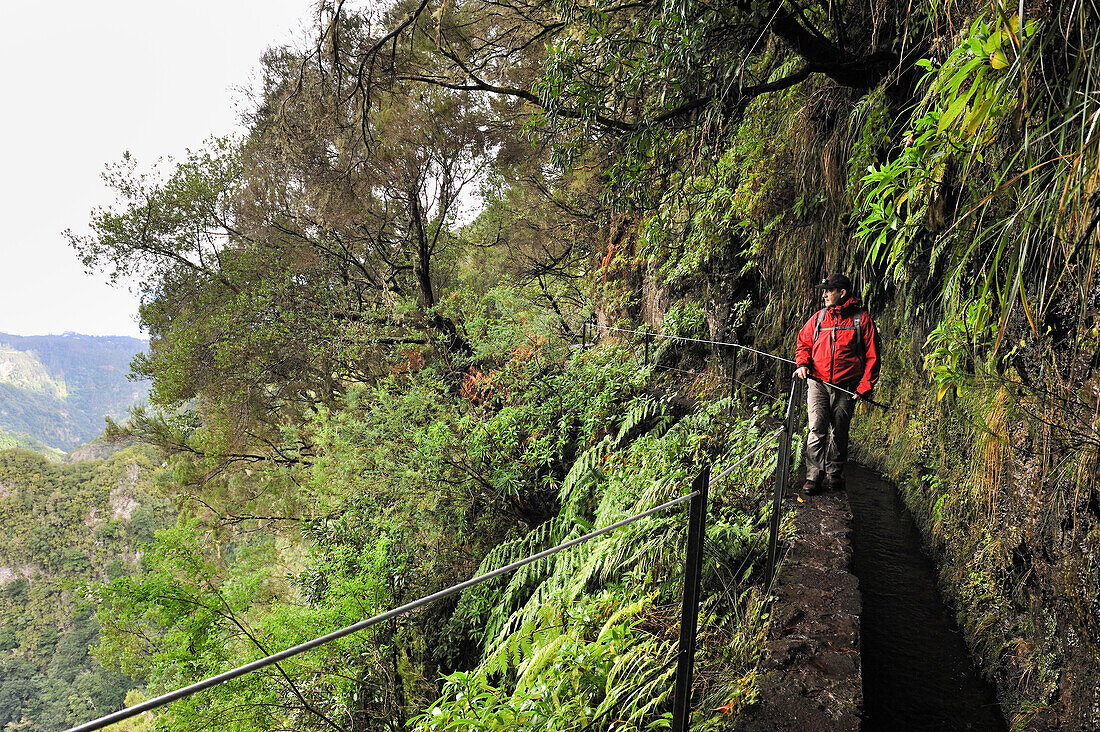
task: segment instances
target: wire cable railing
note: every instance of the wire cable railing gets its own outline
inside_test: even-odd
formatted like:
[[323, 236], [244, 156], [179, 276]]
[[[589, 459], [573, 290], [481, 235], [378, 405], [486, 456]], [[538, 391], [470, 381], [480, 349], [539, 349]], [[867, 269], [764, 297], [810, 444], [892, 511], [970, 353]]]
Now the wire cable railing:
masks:
[[[769, 358], [781, 363], [795, 365], [794, 361], [739, 343], [710, 339], [697, 338], [622, 327], [603, 325], [593, 322], [589, 319], [582, 324], [580, 349], [585, 350], [589, 344], [588, 327], [602, 331], [634, 335], [643, 337], [645, 346], [644, 361], [648, 367], [650, 358], [649, 345], [651, 340], [657, 338], [681, 342], [705, 344], [720, 347], [733, 348], [733, 373], [725, 377], [719, 377], [729, 382], [731, 398], [735, 397], [737, 386], [775, 402], [781, 399], [783, 395], [768, 393], [736, 378], [737, 362], [737, 354], [742, 351]], [[689, 371], [658, 363], [651, 364], [654, 369], [700, 376], [699, 372]]]
[[630, 329], [601, 325], [597, 323], [590, 323], [596, 329], [641, 335], [648, 338], [661, 338], [672, 339], [690, 342], [735, 348], [786, 363], [794, 365], [795, 361], [770, 353], [749, 347], [744, 344], [706, 339], [693, 338], [682, 336]]
[[[142, 714], [335, 641], [544, 559], [648, 517], [690, 501], [685, 559], [680, 641], [673, 704], [672, 732], [686, 732], [690, 713], [691, 682], [698, 616], [700, 577], [709, 490], [780, 437], [770, 522], [765, 583], [769, 594], [775, 573], [782, 502], [789, 478], [792, 436], [798, 428], [798, 413], [804, 380], [793, 379], [784, 424], [712, 479], [709, 466], [703, 468], [694, 481], [690, 492], [586, 534], [356, 623], [222, 673], [66, 730], [70, 732], [91, 732]], [[645, 336], [647, 361], [649, 340], [656, 337], [739, 349], [789, 364], [794, 361], [737, 343], [664, 334], [586, 322], [581, 348], [588, 347], [587, 327]], [[762, 392], [734, 379], [730, 381], [776, 401], [781, 397]], [[700, 373], [661, 365], [664, 369], [699, 376]]]
[[743, 456], [741, 460], [727, 468], [717, 476], [709, 481], [709, 487], [713, 487], [723, 479], [758, 453], [765, 447], [769, 445], [785, 431], [785, 426], [777, 429], [769, 436], [748, 453]]
[[[774, 394], [770, 394], [760, 390], [750, 385], [746, 382], [730, 377], [726, 377], [730, 382], [746, 389], [760, 396], [773, 401], [778, 401], [781, 397]], [[696, 377], [708, 375], [706, 372], [702, 372], [676, 368], [660, 364], [653, 364], [652, 367], [658, 370], [679, 373]]]
[[[585, 321], [581, 347], [584, 348], [588, 346], [587, 327], [591, 326], [596, 329], [644, 336], [646, 345], [646, 359], [647, 364], [649, 359], [648, 346], [650, 339], [659, 338], [734, 348], [772, 359], [778, 362], [794, 366], [798, 365], [794, 360], [756, 349], [739, 343], [707, 339], [694, 338], [650, 331], [616, 327]], [[854, 398], [885, 410], [889, 411], [892, 406], [877, 401], [866, 395], [861, 395], [837, 385], [825, 381], [810, 374], [804, 379], [826, 385], [830, 389], [835, 390]], [[736, 383], [756, 393], [778, 401], [780, 397], [762, 392], [732, 377], [727, 377], [732, 384]], [[655, 367], [673, 371], [679, 370], [672, 367], [654, 364]]]
[[[682, 628], [677, 689], [675, 693], [673, 730], [686, 732], [687, 699], [682, 688], [685, 684], [690, 696], [690, 657], [686, 661], [683, 655], [694, 656], [695, 617], [691, 617], [690, 630], [684, 627], [686, 617], [698, 612], [698, 585], [694, 591], [694, 609], [686, 607], [689, 600], [688, 579], [694, 572], [694, 581], [698, 584], [702, 537], [698, 535], [700, 522], [705, 530], [706, 499], [709, 488], [749, 461], [778, 437], [784, 430], [780, 429], [773, 433], [712, 480], [709, 476], [709, 467], [705, 467], [696, 479], [690, 492], [578, 537], [364, 620], [249, 663], [66, 730], [66, 732], [91, 732], [167, 705], [176, 701], [317, 648], [375, 625], [408, 613], [431, 603], [501, 576], [661, 512], [666, 511], [690, 501], [692, 508], [689, 524], [688, 549], [685, 566], [685, 613], [681, 620]], [[690, 652], [685, 648], [690, 633]], [[701, 545], [692, 549], [692, 541]], [[686, 673], [682, 673], [685, 664], [689, 664]]]

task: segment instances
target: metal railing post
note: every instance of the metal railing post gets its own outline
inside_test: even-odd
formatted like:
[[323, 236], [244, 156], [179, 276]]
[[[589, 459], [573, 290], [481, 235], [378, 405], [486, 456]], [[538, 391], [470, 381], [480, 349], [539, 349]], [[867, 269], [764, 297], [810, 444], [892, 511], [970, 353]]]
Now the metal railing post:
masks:
[[695, 495], [690, 502], [685, 558], [684, 582], [672, 725], [671, 732], [687, 732], [690, 718], [690, 700], [693, 683], [693, 667], [696, 641], [703, 548], [706, 530], [706, 520], [710, 471], [709, 466], [703, 468], [693, 483], [692, 491]]
[[737, 393], [736, 389], [737, 381], [737, 372], [738, 352], [738, 348], [733, 348], [732, 359], [730, 374], [730, 415], [733, 416]]
[[765, 576], [766, 587], [770, 590], [776, 568], [779, 528], [782, 515], [782, 503], [789, 479], [792, 436], [798, 428], [798, 419], [805, 380], [795, 377], [792, 384], [783, 431], [781, 435], [774, 484], [767, 561]]
[[649, 331], [647, 326], [644, 338], [644, 364], [648, 366], [649, 365], [650, 351], [650, 336]]

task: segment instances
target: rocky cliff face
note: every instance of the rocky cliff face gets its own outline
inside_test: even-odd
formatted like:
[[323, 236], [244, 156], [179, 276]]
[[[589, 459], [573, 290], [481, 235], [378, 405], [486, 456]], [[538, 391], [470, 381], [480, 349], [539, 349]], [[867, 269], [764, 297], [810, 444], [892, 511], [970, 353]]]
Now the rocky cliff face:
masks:
[[170, 527], [176, 517], [169, 501], [155, 491], [155, 475], [162, 456], [154, 450], [140, 445], [96, 462], [61, 465], [24, 450], [0, 450], [0, 729], [65, 729], [121, 706], [134, 681], [117, 671], [106, 669], [89, 654], [98, 641], [100, 623], [90, 610], [78, 606], [94, 582], [140, 573], [142, 553], [157, 530]]

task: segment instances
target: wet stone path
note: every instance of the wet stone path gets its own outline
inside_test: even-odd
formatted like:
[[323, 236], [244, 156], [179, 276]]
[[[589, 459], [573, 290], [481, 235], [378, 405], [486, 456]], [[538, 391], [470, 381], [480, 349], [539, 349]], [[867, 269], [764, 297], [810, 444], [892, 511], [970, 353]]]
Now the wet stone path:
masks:
[[860, 594], [857, 581], [849, 570], [851, 555], [849, 537], [851, 516], [844, 493], [830, 493], [799, 500], [799, 496], [788, 496], [788, 506], [798, 505], [796, 535], [788, 550], [775, 583], [768, 648], [760, 667], [760, 702], [739, 715], [735, 729], [744, 732], [831, 730], [859, 730], [862, 701], [859, 646]]
[[943, 604], [936, 585], [934, 564], [921, 551], [919, 535], [894, 486], [875, 472], [854, 464], [849, 466], [847, 491], [811, 496], [788, 496], [786, 506], [797, 509], [796, 531], [776, 580], [767, 652], [761, 663], [760, 701], [739, 715], [735, 728], [738, 732], [805, 731], [917, 732], [922, 730], [1000, 732], [1006, 729], [991, 688], [976, 674], [950, 609]]

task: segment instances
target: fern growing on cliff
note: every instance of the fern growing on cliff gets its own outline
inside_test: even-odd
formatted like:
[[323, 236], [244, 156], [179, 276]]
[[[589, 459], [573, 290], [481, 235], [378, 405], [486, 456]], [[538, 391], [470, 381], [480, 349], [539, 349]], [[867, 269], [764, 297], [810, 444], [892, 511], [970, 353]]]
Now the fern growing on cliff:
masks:
[[[454, 619], [480, 636], [483, 658], [474, 670], [449, 675], [442, 699], [415, 720], [417, 730], [532, 729], [657, 730], [668, 725], [668, 696], [675, 652], [677, 602], [684, 535], [683, 511], [672, 511], [644, 519], [520, 570], [498, 586], [467, 593]], [[700, 455], [736, 456], [759, 431], [751, 418], [725, 432], [721, 412], [707, 409], [669, 425], [659, 402], [641, 399], [626, 413], [617, 431], [579, 455], [561, 485], [561, 514], [518, 539], [501, 545], [485, 556], [482, 572], [671, 499], [686, 489]], [[760, 517], [744, 513], [719, 499], [709, 534], [711, 556], [721, 560], [709, 565], [707, 585], [715, 592], [704, 615], [719, 624], [732, 623], [732, 634], [753, 638], [761, 621], [753, 590], [742, 584], [746, 568], [762, 545]], [[746, 493], [753, 493], [771, 459], [762, 456], [739, 474]], [[654, 426], [631, 438], [647, 422]], [[741, 571], [727, 569], [740, 563]]]

